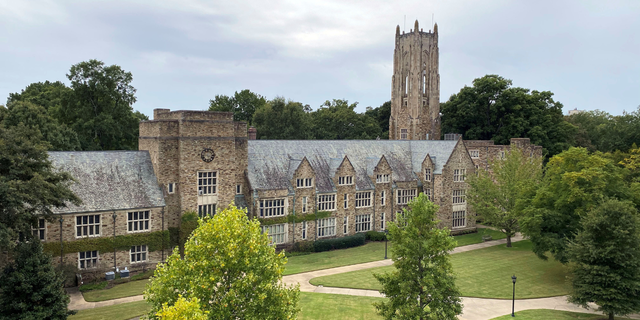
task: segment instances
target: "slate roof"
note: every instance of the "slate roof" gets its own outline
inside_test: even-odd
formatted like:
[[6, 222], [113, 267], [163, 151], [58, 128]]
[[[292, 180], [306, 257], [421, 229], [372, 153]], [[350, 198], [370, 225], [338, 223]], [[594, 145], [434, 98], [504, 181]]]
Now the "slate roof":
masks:
[[430, 155], [435, 164], [434, 174], [441, 174], [443, 165], [447, 162], [455, 146], [458, 141], [432, 140], [418, 140], [410, 141], [388, 140], [248, 140], [248, 179], [253, 189], [288, 189], [292, 191], [291, 180], [296, 169], [305, 156], [316, 173], [316, 187], [319, 192], [331, 192], [336, 190], [331, 179], [346, 155], [356, 171], [355, 182], [357, 190], [364, 190], [373, 189], [374, 185], [369, 178], [383, 154], [393, 170], [392, 181], [411, 181], [417, 179], [416, 172], [421, 172], [421, 165], [426, 156]]
[[148, 151], [72, 151], [68, 152], [49, 152], [49, 158], [55, 168], [68, 172], [78, 181], [73, 183], [70, 188], [82, 201], [82, 205], [76, 206], [71, 204], [65, 208], [54, 208], [53, 213], [95, 212], [100, 211], [159, 207], [166, 206], [162, 191], [157, 181]]

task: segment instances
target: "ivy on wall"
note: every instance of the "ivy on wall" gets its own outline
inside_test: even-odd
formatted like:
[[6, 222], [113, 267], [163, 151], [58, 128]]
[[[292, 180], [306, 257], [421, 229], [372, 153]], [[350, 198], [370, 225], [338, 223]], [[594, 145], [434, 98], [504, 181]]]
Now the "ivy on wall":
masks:
[[329, 217], [331, 214], [331, 212], [325, 211], [319, 211], [315, 214], [295, 215], [289, 215], [281, 217], [273, 218], [264, 218], [258, 219], [261, 225], [271, 225], [278, 224], [299, 222], [308, 221], [312, 221]]
[[[85, 238], [74, 241], [63, 241], [64, 254], [87, 251], [112, 252], [115, 250], [128, 250], [132, 246], [146, 244], [149, 252], [162, 249], [164, 242], [164, 249], [171, 248], [170, 230], [124, 235], [119, 235], [115, 237], [107, 237]], [[60, 242], [48, 242], [43, 244], [43, 250], [53, 255], [60, 255]]]

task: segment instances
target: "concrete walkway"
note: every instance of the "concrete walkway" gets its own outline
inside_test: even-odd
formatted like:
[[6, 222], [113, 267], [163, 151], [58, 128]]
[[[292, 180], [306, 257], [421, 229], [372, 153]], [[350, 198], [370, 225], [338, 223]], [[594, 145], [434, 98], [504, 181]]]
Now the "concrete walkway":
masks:
[[70, 297], [70, 302], [67, 309], [74, 310], [80, 310], [89, 309], [114, 305], [131, 302], [139, 301], [144, 300], [142, 295], [140, 295], [115, 299], [98, 302], [86, 302], [81, 292], [80, 292], [77, 287], [74, 288], [67, 288], [66, 290]]

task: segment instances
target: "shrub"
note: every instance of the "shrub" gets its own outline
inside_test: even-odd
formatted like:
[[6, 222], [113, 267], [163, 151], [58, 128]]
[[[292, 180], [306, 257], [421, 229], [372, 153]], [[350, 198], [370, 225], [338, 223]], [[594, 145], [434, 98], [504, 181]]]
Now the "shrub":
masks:
[[382, 232], [374, 231], [369, 231], [365, 233], [366, 239], [366, 240], [371, 241], [383, 241], [387, 240], [387, 237], [386, 233]]
[[341, 249], [359, 246], [365, 244], [366, 237], [364, 233], [359, 233], [354, 235], [345, 237], [329, 239], [315, 241], [313, 245], [315, 252], [320, 252], [332, 250], [337, 249]]

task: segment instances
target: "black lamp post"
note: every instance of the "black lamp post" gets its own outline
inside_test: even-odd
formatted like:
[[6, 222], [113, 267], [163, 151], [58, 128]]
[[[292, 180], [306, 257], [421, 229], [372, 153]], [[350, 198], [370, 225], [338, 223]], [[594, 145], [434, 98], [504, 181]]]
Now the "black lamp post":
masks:
[[60, 243], [61, 247], [60, 256], [60, 266], [62, 269], [63, 263], [64, 248], [63, 239], [63, 232], [62, 234], [63, 222], [64, 220], [61, 215], [59, 220], [60, 224]]
[[511, 278], [513, 283], [513, 291], [512, 308], [512, 317], [515, 317], [514, 311], [515, 301], [515, 286], [517, 277], [514, 274]]
[[385, 255], [384, 259], [385, 259], [389, 258], [387, 256], [387, 248], [388, 236], [388, 232], [389, 234], [388, 230], [384, 230], [385, 236]]

